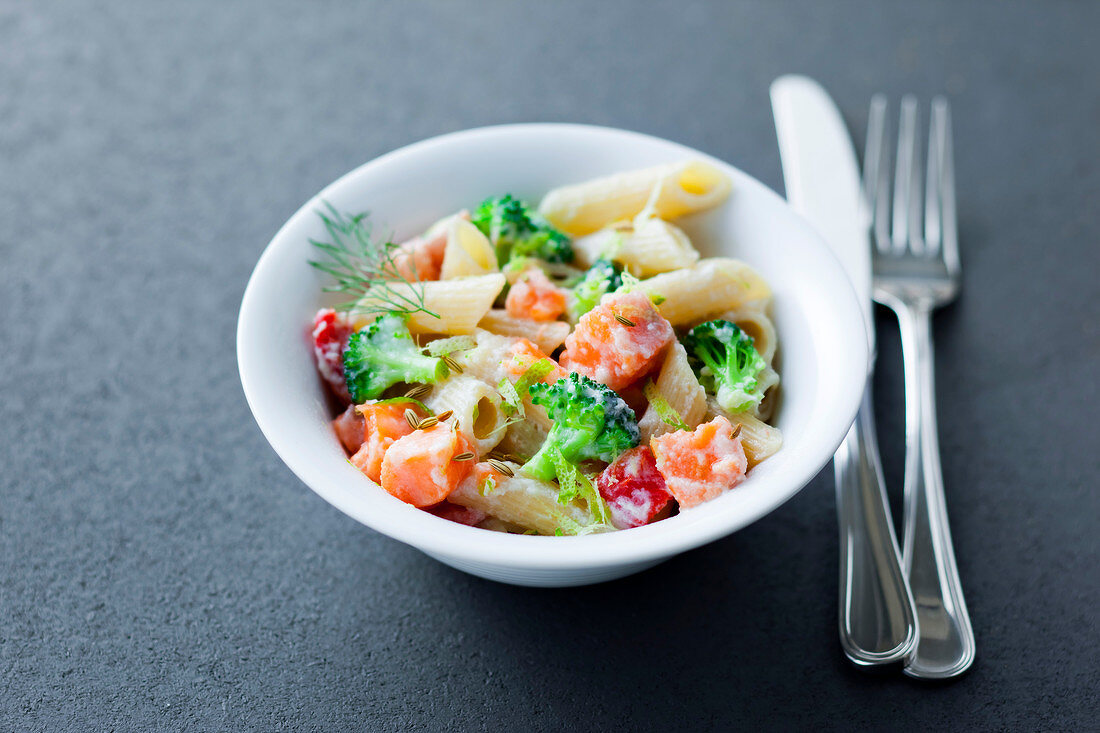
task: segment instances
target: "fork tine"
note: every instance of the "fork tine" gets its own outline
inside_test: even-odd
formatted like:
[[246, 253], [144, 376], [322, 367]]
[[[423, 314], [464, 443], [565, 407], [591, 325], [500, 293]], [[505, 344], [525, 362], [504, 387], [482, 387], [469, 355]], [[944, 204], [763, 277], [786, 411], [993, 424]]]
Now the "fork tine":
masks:
[[868, 129], [864, 160], [864, 176], [863, 183], [865, 204], [869, 210], [873, 238], [879, 251], [885, 254], [890, 250], [889, 217], [889, 165], [887, 123], [887, 102], [884, 95], [877, 94], [872, 97], [868, 121]]
[[896, 253], [903, 253], [909, 245], [910, 233], [913, 222], [910, 215], [913, 175], [917, 120], [917, 105], [915, 97], [907, 94], [901, 101], [899, 122], [892, 211], [892, 232], [893, 248]]
[[940, 251], [942, 241], [942, 224], [941, 201], [942, 191], [941, 166], [943, 151], [943, 126], [938, 120], [939, 114], [934, 100], [930, 116], [929, 136], [927, 152], [927, 163], [924, 224], [924, 237], [926, 252], [932, 257]]
[[945, 97], [935, 97], [932, 103], [932, 118], [931, 125], [937, 133], [940, 140], [938, 152], [938, 170], [942, 250], [942, 256], [949, 273], [956, 275], [959, 270], [953, 158], [953, 140], [949, 106]]
[[909, 188], [909, 196], [907, 201], [908, 243], [909, 249], [914, 255], [923, 256], [926, 251], [923, 234], [923, 197], [921, 155], [921, 143], [919, 115], [919, 105], [915, 98], [911, 97], [913, 108], [913, 127]]

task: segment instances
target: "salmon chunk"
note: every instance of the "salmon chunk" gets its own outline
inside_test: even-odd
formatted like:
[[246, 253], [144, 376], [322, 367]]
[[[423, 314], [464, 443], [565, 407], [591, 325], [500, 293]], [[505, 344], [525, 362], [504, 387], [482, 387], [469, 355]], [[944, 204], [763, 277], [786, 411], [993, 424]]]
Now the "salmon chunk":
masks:
[[416, 237], [399, 245], [393, 253], [393, 264], [400, 276], [409, 281], [426, 281], [439, 280], [448, 236], [444, 231], [428, 237]]
[[470, 443], [449, 423], [440, 423], [431, 428], [414, 431], [393, 442], [385, 452], [381, 468], [381, 487], [391, 495], [416, 507], [432, 506], [444, 500], [471, 471], [474, 460], [454, 461], [456, 455], [475, 451]]
[[357, 410], [355, 405], [349, 405], [347, 409], [333, 421], [333, 427], [341, 443], [349, 454], [353, 454], [359, 450], [365, 439], [365, 422], [363, 417]]
[[539, 267], [531, 267], [522, 274], [516, 283], [511, 286], [505, 302], [506, 310], [511, 317], [543, 321], [553, 321], [560, 317], [565, 310], [566, 304], [566, 294], [564, 290], [554, 285]]
[[718, 415], [712, 421], [700, 425], [693, 431], [676, 431], [653, 437], [650, 442], [656, 461], [657, 469], [664, 477], [667, 488], [683, 508], [690, 508], [715, 498], [744, 481], [747, 465], [747, 460], [738, 437], [728, 419]]
[[646, 294], [638, 292], [605, 295], [599, 306], [582, 316], [575, 329], [565, 341], [566, 350], [560, 359], [565, 368], [590, 377], [617, 391], [629, 386], [656, 365], [666, 348], [675, 338], [671, 324], [659, 314]]
[[350, 461], [375, 483], [380, 481], [383, 458], [388, 448], [397, 440], [413, 431], [405, 416], [405, 409], [412, 409], [418, 418], [426, 417], [426, 413], [414, 403], [410, 401], [384, 404], [373, 402], [360, 405], [355, 408], [363, 420], [363, 428], [361, 445], [352, 457]]
[[558, 365], [533, 342], [525, 338], [519, 338], [512, 346], [510, 350], [510, 357], [504, 360], [504, 367], [513, 378], [517, 379], [523, 375], [532, 364], [543, 359], [549, 359], [553, 365], [553, 369], [544, 377], [540, 381], [551, 384], [566, 376], [567, 372]]

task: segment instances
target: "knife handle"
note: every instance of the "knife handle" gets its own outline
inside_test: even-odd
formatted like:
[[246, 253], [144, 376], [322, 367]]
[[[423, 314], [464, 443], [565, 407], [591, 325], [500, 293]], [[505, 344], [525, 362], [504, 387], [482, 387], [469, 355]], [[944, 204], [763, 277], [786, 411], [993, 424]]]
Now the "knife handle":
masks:
[[858, 666], [877, 666], [901, 662], [913, 653], [918, 639], [917, 621], [911, 592], [901, 568], [900, 553], [887, 502], [876, 438], [870, 382], [868, 383], [856, 419], [834, 457], [834, 465], [840, 538], [839, 630], [841, 643], [847, 657]]

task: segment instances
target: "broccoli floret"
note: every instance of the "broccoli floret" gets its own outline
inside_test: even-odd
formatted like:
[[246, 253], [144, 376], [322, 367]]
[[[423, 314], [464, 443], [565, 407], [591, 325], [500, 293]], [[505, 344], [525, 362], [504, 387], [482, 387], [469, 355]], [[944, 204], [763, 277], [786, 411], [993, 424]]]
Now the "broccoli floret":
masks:
[[618, 394], [606, 386], [578, 373], [571, 373], [553, 384], [536, 383], [527, 388], [533, 403], [545, 407], [553, 424], [544, 444], [524, 467], [526, 474], [542, 480], [551, 480], [556, 476], [555, 455], [558, 451], [567, 462], [574, 463], [587, 459], [598, 459], [610, 462], [626, 450], [639, 444], [640, 435], [634, 411], [628, 406]]
[[575, 321], [598, 305], [603, 295], [617, 290], [623, 283], [621, 267], [610, 260], [601, 258], [595, 261], [585, 274], [583, 279], [572, 289], [572, 296], [569, 300], [569, 315]]
[[700, 324], [689, 331], [682, 341], [694, 369], [705, 389], [716, 395], [719, 405], [731, 412], [739, 412], [759, 403], [764, 396], [757, 377], [767, 365], [754, 346], [752, 338], [733, 323], [719, 319]]
[[379, 397], [387, 388], [399, 382], [420, 383], [434, 383], [446, 377], [448, 371], [441, 359], [423, 355], [413, 340], [403, 318], [393, 313], [379, 315], [369, 326], [351, 335], [344, 353], [344, 373], [349, 392], [355, 403]]
[[507, 194], [502, 197], [485, 199], [472, 215], [472, 221], [490, 240], [496, 249], [498, 263], [503, 264], [516, 257], [535, 257], [549, 262], [562, 263], [571, 262], [574, 255], [570, 238], [553, 227], [543, 216], [520, 200]]

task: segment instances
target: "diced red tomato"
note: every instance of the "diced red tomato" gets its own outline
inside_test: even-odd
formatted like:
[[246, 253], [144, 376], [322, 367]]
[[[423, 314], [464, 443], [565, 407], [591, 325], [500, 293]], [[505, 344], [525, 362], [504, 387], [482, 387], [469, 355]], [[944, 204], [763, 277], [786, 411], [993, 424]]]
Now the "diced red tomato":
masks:
[[566, 376], [567, 372], [543, 352], [539, 348], [535, 343], [525, 338], [520, 338], [511, 346], [510, 357], [504, 360], [504, 367], [511, 376], [517, 379], [523, 375], [531, 365], [542, 359], [549, 359], [553, 365], [553, 369], [544, 377], [540, 381], [551, 384]]
[[363, 438], [361, 445], [351, 459], [352, 463], [373, 481], [380, 482], [383, 459], [387, 451], [396, 440], [413, 432], [404, 414], [406, 409], [412, 409], [419, 419], [427, 416], [425, 412], [411, 402], [404, 402], [381, 404], [373, 402], [360, 405], [355, 408], [363, 418]]
[[675, 431], [651, 438], [650, 444], [655, 456], [657, 468], [664, 477], [668, 489], [683, 508], [689, 508], [710, 500], [735, 487], [744, 480], [747, 467], [747, 461], [739, 437], [735, 437], [733, 427], [726, 417], [718, 416], [708, 423], [701, 424], [693, 431]]
[[381, 469], [381, 486], [393, 496], [414, 506], [423, 507], [434, 505], [444, 500], [471, 471], [473, 460], [453, 461], [455, 456], [465, 452], [476, 452], [464, 436], [450, 424], [442, 423], [430, 428], [415, 431], [393, 442], [385, 452]]
[[469, 526], [474, 526], [485, 520], [488, 515], [483, 511], [455, 504], [448, 501], [443, 502], [426, 510], [431, 513], [444, 519]]
[[554, 285], [540, 268], [532, 267], [525, 270], [516, 283], [512, 285], [506, 298], [505, 307], [509, 315], [515, 318], [521, 318], [539, 321], [555, 321], [566, 309], [566, 294], [564, 290]]
[[319, 373], [335, 394], [346, 402], [351, 402], [344, 377], [343, 354], [352, 330], [351, 326], [342, 315], [329, 307], [318, 311], [313, 322], [312, 335], [315, 359]]
[[439, 279], [447, 241], [446, 230], [427, 238], [416, 237], [399, 245], [393, 256], [395, 269], [407, 281], [426, 281]]
[[565, 342], [566, 351], [561, 358], [562, 365], [569, 370], [578, 372], [603, 383], [617, 391], [630, 385], [655, 366], [666, 348], [675, 338], [671, 324], [660, 316], [645, 293], [634, 292], [605, 296], [600, 305], [583, 316]]
[[638, 446], [623, 453], [601, 473], [597, 480], [597, 488], [609, 507], [613, 523], [619, 530], [648, 524], [664, 511], [672, 499], [662, 475], [658, 470], [652, 450], [647, 446]]
[[365, 439], [365, 421], [354, 405], [349, 405], [345, 411], [333, 421], [333, 427], [340, 441], [348, 453], [353, 454], [359, 450]]

